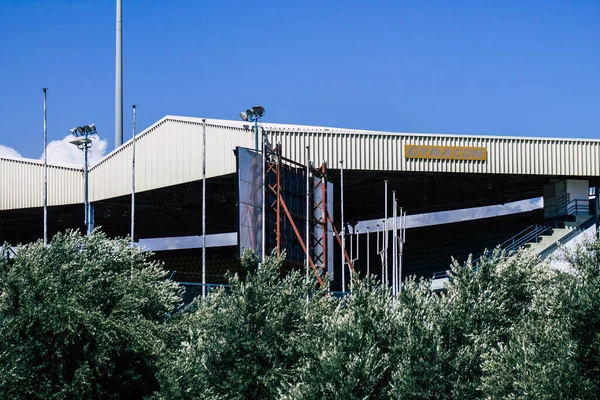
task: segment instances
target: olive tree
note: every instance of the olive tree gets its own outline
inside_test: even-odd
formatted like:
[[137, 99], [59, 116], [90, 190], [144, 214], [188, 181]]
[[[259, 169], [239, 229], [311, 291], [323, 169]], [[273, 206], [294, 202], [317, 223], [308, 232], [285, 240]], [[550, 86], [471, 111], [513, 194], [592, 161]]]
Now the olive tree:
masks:
[[158, 362], [164, 350], [168, 320], [181, 304], [181, 291], [176, 284], [166, 280], [162, 269], [154, 262], [149, 261], [148, 255], [130, 244], [128, 239], [109, 239], [102, 232], [96, 231], [89, 236], [83, 236], [76, 232], [58, 233], [47, 247], [41, 241], [18, 247], [14, 259], [0, 258], [0, 398], [70, 399], [75, 398], [141, 398], [158, 390], [159, 386], [156, 376]]

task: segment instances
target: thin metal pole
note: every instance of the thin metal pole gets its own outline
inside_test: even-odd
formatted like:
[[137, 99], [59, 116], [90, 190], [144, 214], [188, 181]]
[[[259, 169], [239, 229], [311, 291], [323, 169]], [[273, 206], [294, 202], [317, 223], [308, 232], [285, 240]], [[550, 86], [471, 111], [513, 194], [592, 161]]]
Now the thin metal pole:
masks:
[[393, 226], [392, 241], [393, 239], [392, 248], [393, 253], [392, 260], [392, 293], [395, 297], [397, 293], [397, 253], [398, 249], [397, 236], [397, 205], [396, 194], [395, 190], [392, 191], [393, 203]]
[[[354, 232], [350, 233], [349, 231], [350, 245], [350, 260], [351, 264], [349, 265], [353, 266], [354, 262], [354, 255], [353, 251], [354, 245], [353, 247], [354, 237]], [[352, 276], [350, 276], [350, 288], [352, 288]]]
[[310, 176], [310, 147], [306, 146], [305, 158], [306, 160], [306, 237], [305, 241], [306, 257], [305, 261], [306, 269], [306, 281], [308, 284], [309, 278], [309, 251], [310, 245], [309, 241], [310, 235]]
[[[327, 218], [327, 211], [328, 203], [327, 194], [326, 163], [323, 159], [321, 166], [321, 191], [322, 213], [321, 218], [324, 223], [323, 229], [322, 244], [323, 269], [326, 273], [328, 270], [328, 250], [327, 252], [328, 244], [328, 234], [329, 224]], [[329, 285], [329, 279], [328, 281], [328, 287]]]
[[258, 137], [258, 120], [256, 117], [254, 120], [255, 127], [254, 125], [255, 135], [255, 151], [257, 151], [259, 150]]
[[203, 127], [203, 134], [202, 157], [203, 161], [202, 170], [202, 294], [203, 298], [207, 296], [206, 287], [206, 119], [202, 119]]
[[[380, 280], [382, 285], [386, 284], [385, 283], [384, 276], [385, 267], [384, 266], [384, 242], [383, 231], [381, 237], [381, 241], [380, 238], [380, 228], [378, 223], [377, 228], [377, 252], [381, 259], [382, 265], [381, 272], [381, 276]], [[385, 228], [385, 221], [382, 221], [382, 228]], [[381, 248], [380, 245], [380, 240], [381, 242]]]
[[343, 161], [340, 161], [340, 180], [341, 202], [340, 210], [341, 214], [341, 230], [340, 228], [342, 242], [341, 257], [342, 262], [341, 267], [341, 281], [342, 285], [341, 292], [345, 294], [345, 254], [344, 256], [345, 249], [345, 236], [344, 213], [344, 192], [343, 165]]
[[399, 295], [402, 290], [402, 277], [403, 255], [403, 249], [405, 241], [406, 223], [406, 211], [405, 213], [401, 207], [400, 211], [401, 219], [401, 232], [400, 241], [399, 246], [400, 244], [399, 265]]
[[384, 250], [383, 248], [384, 255], [384, 259], [383, 263], [384, 273], [383, 283], [387, 285], [389, 284], [388, 273], [388, 240], [389, 242], [388, 234], [389, 236], [388, 227], [388, 181], [385, 179], [384, 184], [385, 205], [384, 203], [385, 210], [384, 215], [385, 220], [384, 223]]
[[[266, 177], [266, 145], [263, 134], [261, 136], [262, 158], [262, 227], [261, 231], [262, 237], [262, 253], [261, 262], [264, 262], [266, 255], [266, 196], [267, 192], [266, 190], [267, 186]], [[255, 128], [258, 136], [258, 122], [259, 121], [255, 120]]]
[[122, 85], [123, 81], [122, 66], [122, 0], [116, 0], [116, 55], [115, 78], [115, 148], [121, 146], [123, 141], [123, 107], [122, 103], [123, 99], [123, 92]]
[[[359, 258], [359, 236], [360, 238], [359, 231], [355, 232], [353, 227], [353, 232], [351, 236], [351, 257], [350, 255], [352, 269], [350, 271], [350, 292], [354, 291], [353, 290], [353, 273], [355, 265], [355, 260], [356, 262]], [[356, 257], [354, 257], [353, 253], [353, 236], [357, 237], [356, 238], [356, 244], [357, 242], [356, 249], [357, 247]]]
[[369, 247], [370, 239], [369, 229], [367, 226], [366, 230], [367, 234], [367, 239], [366, 237], [367, 242], [366, 247], [367, 245], [367, 276], [371, 275], [370, 274], [370, 251]]
[[43, 196], [44, 206], [43, 216], [44, 222], [43, 232], [44, 238], [44, 245], [47, 245], [48, 239], [48, 212], [47, 199], [48, 195], [47, 174], [48, 167], [47, 162], [47, 88], [43, 88], [44, 96], [44, 189], [43, 187], [44, 192]]
[[134, 246], [135, 228], [135, 168], [136, 146], [136, 105], [132, 105], [132, 182], [131, 205], [131, 245]]
[[88, 236], [91, 232], [90, 219], [90, 207], [88, 197], [88, 182], [89, 184], [88, 177], [88, 144], [87, 142], [88, 138], [88, 134], [89, 133], [85, 132], [84, 155], [84, 206], [85, 212], [84, 216], [86, 228], [86, 233]]
[[281, 194], [281, 145], [279, 142], [276, 146], [277, 159], [276, 162], [276, 181], [277, 191], [276, 214], [276, 237], [277, 255], [280, 256], [281, 254], [281, 198], [280, 200]]

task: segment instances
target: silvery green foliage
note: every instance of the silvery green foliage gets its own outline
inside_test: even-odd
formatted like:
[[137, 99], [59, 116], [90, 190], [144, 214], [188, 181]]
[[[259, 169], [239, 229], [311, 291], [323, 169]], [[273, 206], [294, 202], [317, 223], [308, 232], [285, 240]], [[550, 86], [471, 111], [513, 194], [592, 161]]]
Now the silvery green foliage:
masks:
[[559, 295], [562, 302], [562, 319], [570, 321], [570, 336], [576, 345], [576, 359], [579, 375], [582, 381], [579, 386], [585, 390], [581, 398], [600, 399], [600, 241], [589, 238], [572, 250], [565, 250], [565, 259], [570, 268], [570, 272], [563, 275], [563, 286]]
[[370, 278], [362, 281], [355, 280], [351, 293], [336, 301], [337, 305], [321, 318], [312, 328], [312, 334], [305, 338], [305, 355], [298, 367], [302, 378], [282, 390], [281, 398], [288, 399], [385, 399], [391, 377], [391, 366], [395, 364], [392, 349], [397, 338], [394, 311], [389, 291], [377, 286], [376, 281]]
[[205, 300], [200, 300], [181, 317], [181, 325], [186, 333], [175, 348], [173, 361], [162, 371], [163, 398], [240, 399], [244, 398], [287, 399], [331, 398], [336, 399], [490, 399], [503, 398], [526, 399], [597, 398], [600, 309], [598, 242], [591, 242], [569, 255], [575, 273], [563, 273], [538, 265], [538, 261], [522, 252], [508, 258], [497, 250], [474, 267], [469, 260], [463, 265], [454, 262], [451, 282], [444, 294], [433, 293], [427, 280], [406, 279], [397, 300], [371, 279], [356, 280], [352, 293], [339, 300], [316, 290], [316, 281], [305, 282], [303, 275], [291, 274], [282, 280], [279, 273], [281, 259], [267, 258], [261, 270], [256, 270], [256, 258], [249, 254], [244, 257], [248, 272], [245, 278], [233, 277], [230, 291], [218, 291]]
[[[399, 338], [396, 353], [399, 360], [392, 379], [391, 397], [401, 399], [424, 399], [459, 398], [463, 399], [500, 398], [573, 398], [579, 381], [574, 373], [574, 344], [569, 335], [568, 325], [561, 311], [564, 305], [559, 295], [564, 281], [563, 275], [539, 266], [537, 260], [522, 253], [507, 258], [497, 250], [473, 268], [470, 261], [462, 266], [454, 262], [451, 282], [446, 293], [437, 296], [429, 292], [427, 283], [407, 280], [398, 305]], [[529, 357], [527, 362], [521, 359], [522, 343]], [[561, 340], [560, 344], [553, 342], [552, 337]]]
[[187, 327], [187, 336], [176, 351], [175, 362], [161, 374], [161, 381], [165, 383], [161, 397], [172, 399], [184, 398], [189, 399], [276, 399], [281, 387], [299, 379], [299, 364], [305, 357], [304, 351], [313, 351], [303, 345], [312, 332], [311, 328], [320, 315], [333, 308], [323, 291], [316, 289], [315, 281], [311, 279], [307, 282], [304, 276], [296, 272], [280, 277], [281, 259], [273, 255], [267, 258], [258, 269], [255, 255], [247, 252], [241, 260], [247, 271], [244, 277], [237, 275], [230, 278], [230, 288], [212, 291], [206, 299], [198, 299], [189, 309], [184, 320]]
[[131, 248], [127, 239], [109, 239], [102, 233], [97, 231], [87, 237], [73, 231], [56, 235], [47, 248], [40, 242], [18, 247], [14, 263], [0, 260], [0, 398], [70, 399], [79, 398], [141, 398], [159, 389], [155, 376], [158, 360], [164, 351], [165, 323], [181, 302], [180, 290], [177, 285], [164, 279], [164, 271], [155, 263], [148, 261], [148, 256], [136, 248]]
[[448, 335], [446, 331], [449, 310], [445, 306], [445, 299], [430, 291], [430, 282], [426, 280], [418, 281], [414, 277], [407, 279], [404, 283], [402, 292], [395, 307], [395, 320], [397, 324], [397, 334], [393, 341], [393, 351], [395, 362], [392, 366], [392, 376], [389, 386], [389, 397], [399, 399], [434, 399], [449, 398], [452, 386], [448, 373], [452, 357], [447, 339]]

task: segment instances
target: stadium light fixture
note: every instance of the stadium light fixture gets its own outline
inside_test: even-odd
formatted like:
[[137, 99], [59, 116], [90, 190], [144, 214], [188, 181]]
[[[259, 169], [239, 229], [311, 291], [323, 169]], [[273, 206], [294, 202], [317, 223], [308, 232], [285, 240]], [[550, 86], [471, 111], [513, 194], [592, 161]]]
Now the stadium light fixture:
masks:
[[87, 138], [87, 136], [97, 134], [97, 132], [95, 124], [89, 124], [91, 125], [87, 125], [75, 127], [69, 130], [75, 137], [84, 136]]
[[88, 125], [80, 126], [70, 129], [70, 133], [77, 138], [69, 143], [71, 143], [84, 152], [84, 222], [86, 226], [86, 234], [88, 235], [91, 233], [93, 224], [91, 214], [91, 208], [88, 194], [89, 190], [88, 179], [88, 158], [89, 150], [92, 145], [92, 140], [88, 137], [97, 133], [95, 124]]
[[265, 115], [265, 108], [261, 105], [256, 105], [249, 109], [244, 112], [239, 113], [241, 119], [246, 122], [254, 122], [255, 130], [255, 150], [258, 151], [258, 120]]
[[92, 143], [92, 140], [88, 138], [89, 139], [77, 139], [69, 142], [72, 144], [76, 146], [80, 149], [83, 149], [84, 146], [88, 144]]
[[259, 118], [263, 116], [265, 112], [264, 107], [261, 105], [257, 105], [252, 107], [252, 113], [258, 117], [256, 118]]

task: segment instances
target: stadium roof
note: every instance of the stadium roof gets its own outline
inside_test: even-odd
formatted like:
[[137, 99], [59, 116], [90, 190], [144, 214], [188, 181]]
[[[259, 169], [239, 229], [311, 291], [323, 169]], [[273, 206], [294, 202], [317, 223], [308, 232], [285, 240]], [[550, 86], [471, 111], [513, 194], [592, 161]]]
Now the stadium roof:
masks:
[[[325, 161], [335, 170], [343, 160], [345, 170], [388, 173], [449, 174], [556, 177], [600, 177], [600, 141], [585, 139], [399, 133], [267, 123], [261, 123], [261, 128], [266, 134], [269, 144], [281, 143], [284, 156], [304, 163], [305, 146], [310, 146], [310, 157], [318, 163]], [[166, 116], [136, 136], [136, 187], [138, 191], [147, 191], [200, 180], [202, 171], [202, 118]], [[43, 164], [38, 160], [0, 157], [0, 210], [41, 207], [43, 203]], [[253, 147], [254, 139], [253, 126], [247, 122], [207, 119], [207, 178], [233, 174], [236, 166], [233, 150], [236, 146]], [[130, 194], [131, 188], [132, 139], [109, 154], [90, 169], [90, 198], [91, 202]], [[49, 206], [83, 203], [83, 181], [80, 167], [51, 165], [49, 169]]]

